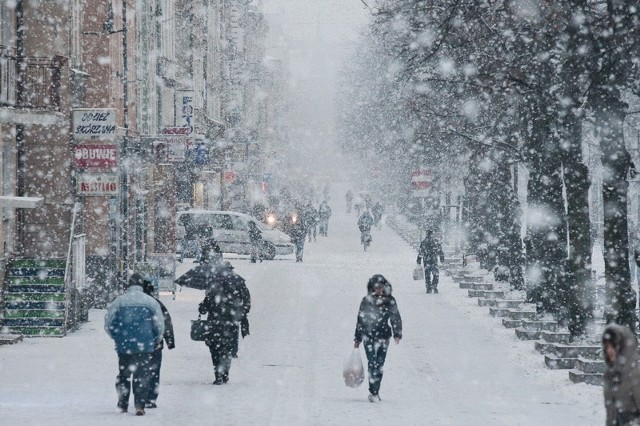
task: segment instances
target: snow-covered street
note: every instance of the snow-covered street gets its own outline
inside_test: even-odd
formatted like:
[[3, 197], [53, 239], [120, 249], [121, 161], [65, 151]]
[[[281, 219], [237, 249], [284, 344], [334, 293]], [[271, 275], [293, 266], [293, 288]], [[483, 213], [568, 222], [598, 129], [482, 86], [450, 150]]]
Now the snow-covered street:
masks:
[[[440, 295], [425, 294], [423, 283], [410, 279], [417, 254], [387, 226], [373, 232], [371, 251], [362, 252], [355, 216], [344, 213], [343, 203], [335, 202], [328, 235], [305, 245], [304, 263], [297, 263], [291, 258], [251, 264], [246, 257], [227, 257], [246, 280], [252, 296], [251, 335], [241, 341], [239, 358], [233, 360], [229, 385], [212, 386], [213, 372], [207, 346], [189, 339], [190, 320], [197, 318], [197, 306], [204, 296], [202, 291], [183, 288], [174, 300], [168, 295], [161, 296], [172, 316], [176, 334], [176, 350], [164, 350], [158, 409], [148, 409], [145, 417], [117, 413], [114, 384], [118, 361], [112, 343], [103, 329], [104, 310], [91, 310], [90, 319], [79, 331], [64, 338], [34, 338], [12, 346], [0, 347], [0, 409], [3, 425], [116, 425], [136, 423], [160, 425], [343, 425], [370, 424], [379, 425], [600, 425], [605, 422], [601, 387], [570, 383], [565, 371], [549, 371], [531, 343], [518, 341], [512, 330], [504, 329], [501, 324], [441, 273]], [[368, 403], [366, 383], [356, 390], [345, 386], [342, 377], [342, 360], [350, 353], [359, 302], [364, 295], [368, 278], [379, 272], [391, 281], [403, 321], [403, 341], [390, 347], [378, 403]], [[179, 266], [181, 274], [194, 264], [186, 263]]]

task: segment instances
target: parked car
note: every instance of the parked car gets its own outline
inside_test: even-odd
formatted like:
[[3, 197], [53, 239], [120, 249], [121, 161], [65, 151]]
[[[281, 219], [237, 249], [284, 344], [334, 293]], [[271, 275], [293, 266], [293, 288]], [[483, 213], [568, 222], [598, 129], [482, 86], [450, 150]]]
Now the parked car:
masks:
[[[180, 252], [185, 233], [184, 223], [186, 222], [184, 215], [190, 215], [192, 225], [198, 229], [198, 233], [202, 238], [213, 237], [218, 243], [223, 252], [247, 255], [251, 253], [251, 247], [248, 230], [250, 221], [254, 221], [261, 231], [264, 244], [262, 254], [265, 259], [271, 260], [277, 255], [288, 255], [294, 253], [294, 247], [289, 236], [280, 231], [273, 229], [259, 220], [249, 215], [237, 212], [227, 211], [216, 211], [191, 209], [177, 213], [177, 230], [178, 252]], [[207, 229], [211, 229], [212, 235], [207, 235]]]

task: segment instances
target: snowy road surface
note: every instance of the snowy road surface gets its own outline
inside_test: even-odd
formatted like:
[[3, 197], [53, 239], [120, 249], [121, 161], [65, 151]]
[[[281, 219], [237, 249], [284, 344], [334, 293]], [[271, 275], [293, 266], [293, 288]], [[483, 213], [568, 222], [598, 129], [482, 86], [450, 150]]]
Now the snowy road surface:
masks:
[[[342, 206], [335, 205], [328, 237], [318, 237], [318, 242], [306, 243], [304, 263], [296, 263], [290, 258], [250, 265], [248, 258], [228, 256], [239, 274], [245, 277], [252, 296], [251, 335], [241, 342], [239, 358], [233, 360], [229, 385], [213, 386], [213, 370], [206, 345], [189, 340], [190, 319], [195, 319], [204, 292], [184, 288], [173, 301], [169, 295], [161, 297], [173, 317], [177, 349], [164, 352], [158, 409], [148, 409], [145, 417], [117, 413], [114, 384], [118, 361], [111, 341], [103, 330], [104, 310], [91, 310], [90, 321], [66, 338], [28, 339], [16, 345], [0, 347], [0, 424], [4, 426], [23, 425], [214, 425], [604, 425], [602, 388], [569, 382], [567, 372], [547, 370], [530, 342], [518, 342], [512, 330], [507, 330], [446, 277], [442, 278], [439, 295], [425, 295], [423, 285], [410, 279], [416, 253], [386, 226], [373, 232], [373, 243], [368, 253], [361, 250], [355, 216], [339, 212]], [[345, 387], [341, 373], [342, 361], [351, 351], [357, 309], [365, 291], [367, 278], [380, 272], [391, 281], [403, 320], [404, 338], [400, 344], [390, 346], [381, 391], [382, 403], [368, 403], [366, 381], [358, 390]], [[181, 274], [193, 264], [180, 265]]]

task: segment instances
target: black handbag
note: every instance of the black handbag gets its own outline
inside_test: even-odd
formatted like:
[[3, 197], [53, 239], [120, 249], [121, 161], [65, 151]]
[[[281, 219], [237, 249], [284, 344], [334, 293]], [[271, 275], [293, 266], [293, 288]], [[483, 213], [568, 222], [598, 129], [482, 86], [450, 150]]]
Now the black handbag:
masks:
[[205, 341], [210, 333], [210, 328], [207, 320], [202, 320], [200, 314], [197, 320], [191, 320], [191, 327], [190, 336], [192, 340], [197, 341]]

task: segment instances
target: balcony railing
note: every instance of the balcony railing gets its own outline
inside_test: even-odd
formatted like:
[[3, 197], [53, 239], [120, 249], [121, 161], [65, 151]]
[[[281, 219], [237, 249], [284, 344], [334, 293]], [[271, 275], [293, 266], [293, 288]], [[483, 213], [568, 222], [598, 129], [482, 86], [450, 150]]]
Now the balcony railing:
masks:
[[20, 57], [3, 53], [0, 57], [0, 106], [6, 106], [36, 110], [60, 110], [60, 104], [61, 68], [66, 58], [60, 57], [49, 58], [29, 57]]

